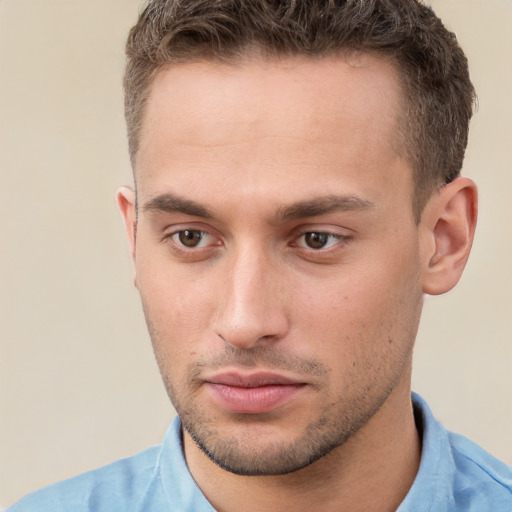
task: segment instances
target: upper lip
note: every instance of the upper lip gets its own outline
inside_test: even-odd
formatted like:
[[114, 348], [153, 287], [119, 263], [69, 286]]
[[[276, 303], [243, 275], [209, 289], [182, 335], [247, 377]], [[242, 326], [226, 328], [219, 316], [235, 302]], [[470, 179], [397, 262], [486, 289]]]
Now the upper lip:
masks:
[[238, 372], [223, 372], [204, 379], [206, 382], [210, 383], [237, 387], [252, 388], [275, 385], [299, 385], [304, 383], [282, 375], [270, 372], [257, 372], [249, 374], [246, 374]]

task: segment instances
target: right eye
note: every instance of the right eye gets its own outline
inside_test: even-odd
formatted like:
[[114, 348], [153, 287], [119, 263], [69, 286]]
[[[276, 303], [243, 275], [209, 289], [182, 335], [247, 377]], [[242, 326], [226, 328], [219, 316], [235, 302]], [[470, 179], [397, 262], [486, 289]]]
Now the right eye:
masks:
[[214, 237], [206, 232], [200, 230], [186, 229], [177, 231], [171, 234], [170, 238], [179, 248], [194, 249], [201, 248], [212, 245], [216, 245]]

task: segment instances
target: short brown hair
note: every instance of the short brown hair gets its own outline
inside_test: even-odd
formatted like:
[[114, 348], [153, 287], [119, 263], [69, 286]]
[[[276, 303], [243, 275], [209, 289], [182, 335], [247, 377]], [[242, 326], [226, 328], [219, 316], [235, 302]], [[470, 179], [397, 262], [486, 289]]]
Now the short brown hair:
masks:
[[415, 191], [413, 205], [417, 220], [432, 192], [452, 180], [460, 173], [467, 143], [469, 123], [472, 113], [475, 95], [469, 76], [467, 60], [453, 33], [449, 32], [431, 9], [417, 0], [149, 0], [136, 25], [131, 29], [126, 46], [127, 63], [124, 80], [125, 108], [130, 154], [134, 170], [145, 105], [153, 78], [163, 66], [203, 59], [225, 62], [233, 61], [255, 51], [267, 58], [292, 56], [321, 57], [349, 50], [356, 50], [381, 53], [394, 61], [398, 68], [405, 96], [400, 134], [402, 146], [414, 169]]

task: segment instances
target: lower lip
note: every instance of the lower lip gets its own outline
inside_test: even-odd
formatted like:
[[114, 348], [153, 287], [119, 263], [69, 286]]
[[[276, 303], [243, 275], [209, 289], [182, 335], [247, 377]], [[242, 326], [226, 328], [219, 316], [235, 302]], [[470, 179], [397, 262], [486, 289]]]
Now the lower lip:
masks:
[[213, 395], [214, 399], [224, 408], [234, 413], [255, 414], [269, 412], [278, 408], [284, 405], [293, 399], [305, 386], [305, 384], [277, 385], [271, 385], [249, 388], [213, 383], [207, 383], [207, 386]]

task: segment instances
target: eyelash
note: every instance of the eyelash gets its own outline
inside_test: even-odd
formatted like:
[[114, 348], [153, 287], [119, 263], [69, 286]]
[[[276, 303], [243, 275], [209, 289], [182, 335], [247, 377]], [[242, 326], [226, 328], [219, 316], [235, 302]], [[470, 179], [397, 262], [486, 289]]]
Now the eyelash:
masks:
[[[299, 247], [300, 249], [309, 253], [319, 255], [332, 252], [339, 248], [339, 244], [348, 242], [351, 238], [351, 236], [320, 230], [307, 230], [299, 234], [290, 245], [293, 247]], [[330, 244], [328, 240], [325, 246], [317, 248], [305, 246], [307, 245], [301, 246], [298, 241], [309, 235], [315, 235], [321, 237], [326, 237], [331, 240]]]
[[182, 229], [176, 229], [164, 236], [163, 241], [168, 243], [172, 250], [180, 255], [191, 256], [195, 255], [209, 248], [222, 245], [219, 239], [217, 243], [209, 244], [205, 246], [191, 247], [187, 247], [181, 242], [175, 239], [181, 234], [189, 232], [201, 236], [200, 245], [205, 236], [209, 236], [216, 241], [216, 237], [205, 230], [196, 228], [184, 228]]
[[[183, 229], [176, 229], [164, 236], [163, 240], [169, 244], [172, 251], [182, 256], [194, 257], [204, 253], [207, 250], [223, 245], [222, 241], [207, 231], [199, 228], [184, 227]], [[309, 230], [300, 232], [293, 236], [293, 240], [287, 246], [297, 248], [302, 252], [309, 255], [320, 257], [320, 256], [330, 254], [340, 249], [339, 244], [344, 244], [351, 240], [351, 236], [320, 230], [309, 229]], [[186, 247], [183, 242], [176, 239], [179, 236], [188, 232], [194, 234], [194, 236], [201, 236], [199, 243], [203, 241], [204, 237], [210, 237], [217, 242], [201, 246]], [[318, 237], [327, 237], [326, 247], [321, 247], [315, 248], [300, 244], [299, 241], [309, 235], [315, 235]]]

